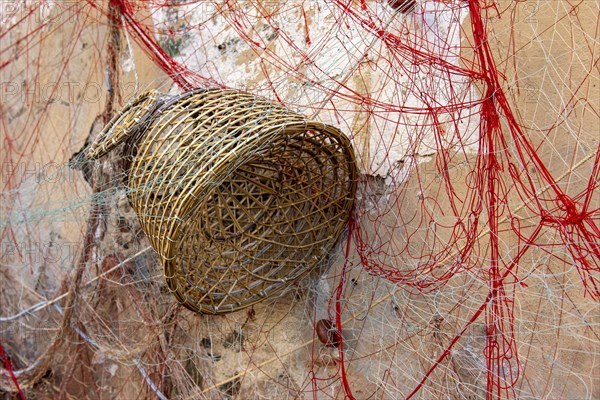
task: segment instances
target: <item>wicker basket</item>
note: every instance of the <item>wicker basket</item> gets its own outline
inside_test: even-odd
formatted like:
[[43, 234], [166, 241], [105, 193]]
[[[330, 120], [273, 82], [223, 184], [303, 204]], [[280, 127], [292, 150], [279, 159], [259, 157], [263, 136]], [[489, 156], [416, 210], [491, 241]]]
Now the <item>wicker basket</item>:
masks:
[[166, 280], [171, 291], [182, 304], [193, 311], [218, 314], [239, 310], [277, 293], [294, 283], [329, 254], [341, 234], [350, 212], [356, 192], [357, 169], [351, 143], [338, 129], [306, 118], [283, 107], [249, 94], [231, 90], [203, 90], [190, 91], [178, 96], [167, 96], [149, 92], [137, 98], [112, 120], [85, 154], [88, 159], [99, 158], [121, 143], [125, 143], [123, 154], [126, 164], [130, 200], [153, 247], [162, 259]]

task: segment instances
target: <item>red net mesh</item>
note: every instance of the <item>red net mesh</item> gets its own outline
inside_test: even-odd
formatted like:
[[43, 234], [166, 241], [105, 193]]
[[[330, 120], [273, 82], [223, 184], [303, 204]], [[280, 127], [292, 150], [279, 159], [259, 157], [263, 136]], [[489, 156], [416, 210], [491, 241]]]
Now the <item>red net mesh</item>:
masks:
[[[2, 172], [0, 333], [1, 390], [36, 396], [95, 393], [92, 397], [269, 398], [597, 398], [600, 394], [599, 355], [600, 241], [600, 153], [598, 2], [417, 0], [395, 1], [110, 1], [98, 2], [2, 2], [0, 41]], [[83, 173], [70, 170], [65, 164], [129, 99], [150, 87], [173, 93], [198, 87], [239, 88], [341, 129], [352, 140], [361, 170], [357, 201], [345, 235], [327, 264], [281, 299], [225, 317], [196, 316], [178, 307], [164, 289], [162, 275], [126, 203], [118, 158], [82, 167]], [[321, 343], [314, 328], [322, 318], [337, 330], [336, 340]]]

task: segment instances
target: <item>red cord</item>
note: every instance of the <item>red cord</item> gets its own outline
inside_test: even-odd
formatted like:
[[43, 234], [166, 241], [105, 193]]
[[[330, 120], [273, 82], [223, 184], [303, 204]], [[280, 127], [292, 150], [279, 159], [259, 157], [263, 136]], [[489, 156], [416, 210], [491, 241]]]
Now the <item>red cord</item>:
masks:
[[26, 398], [21, 389], [18, 382], [17, 378], [13, 372], [11, 362], [9, 358], [5, 352], [1, 342], [0, 343], [0, 355], [4, 360], [4, 364], [6, 369], [11, 377], [12, 380], [15, 386], [18, 391], [19, 395], [22, 400], [25, 400]]

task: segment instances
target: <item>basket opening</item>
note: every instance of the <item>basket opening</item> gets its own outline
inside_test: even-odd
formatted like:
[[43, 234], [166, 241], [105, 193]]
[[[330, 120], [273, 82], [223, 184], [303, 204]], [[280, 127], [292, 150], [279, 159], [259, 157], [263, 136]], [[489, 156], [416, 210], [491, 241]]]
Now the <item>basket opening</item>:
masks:
[[325, 257], [341, 233], [348, 211], [348, 194], [354, 185], [342, 143], [317, 130], [283, 133], [280, 138], [269, 146], [269, 150], [249, 160], [230, 173], [222, 183], [212, 189], [184, 222], [176, 252], [179, 256], [170, 261], [175, 272], [171, 287], [182, 298], [185, 305], [197, 311], [212, 312], [227, 309], [244, 307], [284, 289], [314, 267]]

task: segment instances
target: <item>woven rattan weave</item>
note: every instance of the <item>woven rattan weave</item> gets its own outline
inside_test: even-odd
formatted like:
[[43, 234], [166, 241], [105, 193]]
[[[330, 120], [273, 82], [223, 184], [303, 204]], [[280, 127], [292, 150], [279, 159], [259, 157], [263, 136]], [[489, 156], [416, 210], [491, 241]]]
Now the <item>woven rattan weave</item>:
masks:
[[110, 122], [86, 153], [88, 160], [100, 157], [118, 145], [124, 143], [123, 155], [126, 161], [129, 196], [143, 229], [163, 263], [166, 280], [171, 291], [184, 306], [197, 312], [217, 314], [238, 310], [280, 292], [313, 268], [331, 252], [347, 221], [356, 192], [357, 170], [353, 151], [348, 139], [336, 128], [314, 121], [264, 99], [234, 90], [202, 90], [198, 89], [174, 97], [149, 92], [137, 98]]

